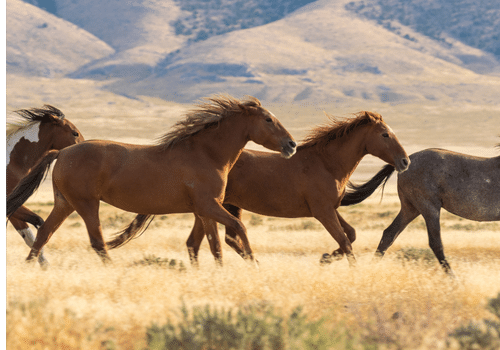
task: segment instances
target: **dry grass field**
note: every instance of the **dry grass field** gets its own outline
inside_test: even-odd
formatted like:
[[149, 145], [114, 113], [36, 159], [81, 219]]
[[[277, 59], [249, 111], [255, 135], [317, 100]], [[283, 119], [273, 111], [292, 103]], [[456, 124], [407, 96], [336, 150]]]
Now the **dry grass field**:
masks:
[[[159, 216], [142, 236], [121, 248], [111, 251], [112, 265], [104, 266], [90, 247], [85, 227], [78, 215], [73, 214], [54, 235], [44, 251], [51, 264], [45, 272], [36, 264], [28, 265], [23, 261], [29, 250], [10, 226], [7, 231], [7, 349], [93, 349], [97, 348], [140, 349], [146, 346], [145, 334], [148, 327], [180, 319], [182, 305], [189, 307], [208, 305], [226, 310], [254, 305], [270, 305], [280, 314], [287, 315], [300, 305], [310, 320], [324, 318], [326, 326], [333, 331], [342, 329], [355, 339], [369, 339], [382, 348], [397, 349], [438, 349], [447, 347], [448, 334], [458, 327], [472, 321], [492, 317], [485, 308], [488, 298], [494, 298], [500, 291], [500, 246], [498, 242], [499, 223], [473, 223], [445, 213], [442, 220], [444, 244], [450, 262], [459, 278], [458, 283], [445, 276], [434, 259], [406, 261], [401, 258], [401, 248], [428, 249], [424, 223], [420, 218], [407, 229], [379, 263], [372, 263], [372, 256], [382, 232], [399, 210], [395, 195], [388, 193], [381, 204], [376, 200], [341, 210], [345, 218], [357, 228], [358, 238], [354, 245], [359, 267], [349, 268], [346, 259], [321, 267], [318, 261], [322, 253], [333, 250], [336, 245], [325, 230], [313, 219], [283, 219], [264, 217], [246, 213], [244, 219], [253, 248], [259, 261], [259, 269], [246, 263], [224, 244], [224, 268], [216, 267], [206, 242], [202, 245], [199, 268], [190, 267], [185, 243], [193, 221], [192, 214]], [[101, 218], [106, 236], [110, 236], [132, 219], [133, 215], [121, 212], [107, 205], [101, 207]], [[156, 264], [140, 264], [148, 258], [176, 259], [177, 268], [170, 268]], [[51, 202], [31, 202], [30, 207], [46, 218], [51, 207]], [[181, 261], [186, 269], [178, 268]]]
[[[183, 307], [189, 308], [209, 306], [218, 310], [238, 310], [251, 307], [271, 308], [284, 317], [300, 306], [310, 322], [323, 319], [326, 328], [336, 342], [332, 349], [440, 349], [456, 347], [449, 335], [458, 327], [494, 316], [486, 309], [488, 299], [496, 297], [500, 291], [500, 223], [478, 223], [465, 220], [444, 212], [441, 221], [445, 252], [458, 278], [457, 282], [445, 276], [434, 258], [426, 259], [429, 253], [424, 222], [420, 217], [404, 231], [380, 263], [373, 263], [372, 258], [384, 228], [388, 226], [399, 210], [399, 203], [392, 178], [380, 203], [380, 194], [359, 205], [339, 209], [343, 217], [357, 229], [357, 239], [353, 246], [358, 263], [357, 268], [349, 268], [346, 259], [324, 266], [319, 265], [321, 255], [338, 247], [326, 231], [313, 218], [283, 219], [260, 216], [245, 212], [243, 220], [259, 265], [258, 269], [244, 261], [223, 243], [224, 267], [216, 267], [206, 242], [202, 244], [199, 269], [190, 266], [185, 244], [194, 220], [192, 214], [158, 216], [144, 234], [123, 247], [111, 251], [112, 265], [104, 266], [91, 248], [84, 224], [78, 214], [72, 214], [56, 232], [44, 249], [51, 266], [46, 270], [23, 261], [29, 252], [23, 241], [9, 224], [6, 230], [6, 255], [7, 349], [142, 349], [147, 347], [146, 331], [150, 326], [181, 321]], [[270, 108], [299, 140], [312, 126], [327, 121], [321, 110], [337, 116], [365, 109], [382, 113], [409, 153], [428, 147], [445, 147], [478, 155], [493, 156], [499, 153], [493, 147], [498, 141], [498, 107], [450, 106], [369, 105], [361, 100], [358, 106], [274, 106]], [[102, 138], [147, 144], [176, 121], [187, 107], [151, 98], [132, 100], [95, 92], [95, 84], [83, 81], [81, 86], [63, 84], [59, 88], [53, 80], [39, 81], [37, 90], [32, 90], [28, 80], [8, 78], [8, 109], [25, 108], [50, 101], [65, 112], [68, 118], [78, 126], [87, 139]], [[133, 216], [103, 203], [100, 214], [103, 229], [107, 239], [131, 221]], [[27, 202], [28, 207], [46, 218], [52, 207], [50, 175], [39, 192]], [[363, 181], [372, 176], [383, 163], [368, 156], [354, 175], [354, 180]], [[401, 258], [401, 250], [416, 249], [421, 259], [407, 261]], [[177, 264], [173, 269], [159, 263], [161, 259], [174, 259]]]

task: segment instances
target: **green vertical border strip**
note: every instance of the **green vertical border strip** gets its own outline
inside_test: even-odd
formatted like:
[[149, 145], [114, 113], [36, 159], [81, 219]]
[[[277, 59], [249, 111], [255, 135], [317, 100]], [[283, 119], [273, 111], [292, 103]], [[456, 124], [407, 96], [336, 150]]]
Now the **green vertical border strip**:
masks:
[[[3, 91], [1, 98], [2, 104], [2, 111], [7, 110], [3, 107], [7, 107], [7, 91], [6, 68], [7, 57], [6, 56], [7, 34], [7, 21], [6, 14], [7, 0], [5, 0], [5, 5], [1, 7], [0, 17], [4, 19], [2, 27], [2, 55], [2, 67], [5, 67], [2, 71], [1, 76]], [[3, 332], [0, 333], [1, 335], [0, 344], [6, 344], [7, 342], [6, 330], [7, 326], [6, 293], [6, 270], [5, 268], [6, 264], [5, 259], [6, 241], [5, 234], [6, 224], [5, 220], [2, 220], [2, 232], [4, 232], [2, 243], [2, 254], [0, 259], [2, 260], [3, 292], [3, 297], [2, 304], [5, 305], [1, 308], [2, 312], [2, 322], [4, 326]], [[2, 182], [2, 198], [5, 198], [5, 166], [6, 158], [3, 159]], [[0, 128], [2, 135], [2, 139], [5, 140], [5, 122], [6, 114], [3, 114], [4, 123], [4, 127]], [[2, 217], [5, 218], [5, 201], [0, 207], [2, 210]], [[3, 150], [1, 155], [5, 155], [5, 142], [2, 142]]]

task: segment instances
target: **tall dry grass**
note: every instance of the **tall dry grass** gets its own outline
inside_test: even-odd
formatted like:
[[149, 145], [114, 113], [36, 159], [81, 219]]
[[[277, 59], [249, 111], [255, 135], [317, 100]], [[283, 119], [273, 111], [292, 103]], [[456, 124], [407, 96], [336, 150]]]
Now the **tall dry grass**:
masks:
[[[85, 227], [78, 215], [72, 215], [54, 235], [44, 250], [51, 267], [44, 272], [38, 265], [23, 262], [29, 251], [10, 225], [7, 230], [7, 349], [94, 349], [98, 348], [139, 349], [146, 347], [145, 330], [153, 324], [163, 325], [167, 320], [181, 320], [181, 306], [191, 307], [209, 305], [226, 310], [251, 305], [270, 305], [285, 316], [300, 305], [310, 320], [325, 319], [326, 326], [332, 330], [343, 329], [353, 339], [364, 339], [389, 349], [446, 349], [450, 334], [457, 326], [492, 316], [485, 308], [488, 299], [500, 293], [500, 223], [475, 224], [445, 213], [442, 221], [445, 252], [460, 281], [453, 281], [444, 275], [437, 263], [410, 262], [399, 260], [397, 251], [406, 247], [427, 249], [427, 237], [422, 220], [417, 220], [403, 233], [381, 262], [373, 264], [372, 257], [383, 230], [392, 220], [399, 209], [395, 196], [387, 195], [382, 204], [374, 201], [341, 210], [345, 219], [358, 229], [358, 238], [353, 247], [359, 263], [357, 268], [349, 268], [345, 259], [326, 266], [319, 266], [320, 255], [338, 247], [328, 233], [312, 219], [284, 219], [261, 217], [246, 213], [244, 219], [252, 246], [259, 261], [259, 269], [247, 264], [224, 244], [224, 268], [217, 268], [206, 243], [202, 245], [199, 269], [190, 267], [185, 243], [193, 222], [192, 214], [158, 216], [144, 235], [125, 246], [110, 252], [113, 262], [110, 266], [103, 266], [96, 254], [91, 250]], [[103, 204], [101, 218], [107, 238], [134, 217]], [[137, 263], [149, 255], [185, 262], [186, 270]], [[29, 207], [45, 218], [52, 207], [46, 203], [31, 203]]]

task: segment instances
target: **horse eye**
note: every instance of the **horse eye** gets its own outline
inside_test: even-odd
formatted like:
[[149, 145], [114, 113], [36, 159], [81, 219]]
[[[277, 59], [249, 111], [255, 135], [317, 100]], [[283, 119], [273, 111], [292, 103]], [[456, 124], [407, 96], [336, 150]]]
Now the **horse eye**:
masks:
[[384, 133], [383, 132], [382, 137], [387, 138], [389, 137], [389, 134], [388, 133]]
[[272, 122], [272, 118], [268, 117], [267, 119], [266, 117], [266, 122]]
[[74, 137], [78, 137], [79, 135], [79, 133], [75, 131], [73, 131], [72, 134]]

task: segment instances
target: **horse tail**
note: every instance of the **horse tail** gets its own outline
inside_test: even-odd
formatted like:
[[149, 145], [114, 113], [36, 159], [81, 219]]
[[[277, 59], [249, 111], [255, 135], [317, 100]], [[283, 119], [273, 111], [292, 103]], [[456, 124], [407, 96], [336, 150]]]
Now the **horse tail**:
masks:
[[140, 235], [145, 232], [154, 218], [154, 215], [138, 214], [132, 222], [125, 229], [121, 231], [116, 234], [114, 239], [106, 243], [107, 247], [111, 249], [117, 248], [125, 244], [134, 238]]
[[357, 204], [361, 202], [367, 198], [382, 184], [382, 193], [387, 182], [393, 173], [395, 169], [395, 167], [389, 164], [381, 169], [375, 176], [364, 184], [358, 185], [349, 182], [348, 186], [350, 190], [345, 195], [341, 201], [341, 206], [347, 206]]
[[7, 198], [7, 216], [9, 217], [26, 202], [29, 198], [38, 188], [47, 175], [53, 161], [59, 156], [59, 150], [52, 150], [47, 152], [21, 180]]

